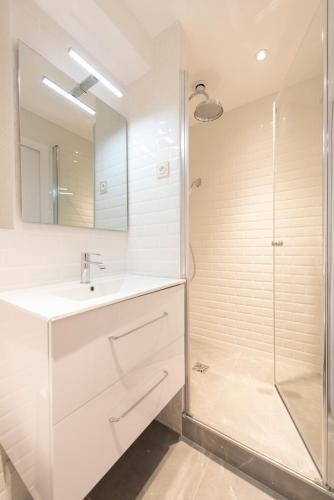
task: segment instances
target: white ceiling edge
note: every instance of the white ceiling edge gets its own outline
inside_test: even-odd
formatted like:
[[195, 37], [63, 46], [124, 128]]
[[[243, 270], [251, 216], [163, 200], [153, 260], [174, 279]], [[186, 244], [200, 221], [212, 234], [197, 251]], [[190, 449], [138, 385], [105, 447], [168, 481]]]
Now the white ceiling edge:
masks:
[[152, 44], [151, 39], [123, 0], [94, 0], [97, 5], [99, 6], [118, 28], [135, 49], [139, 52], [146, 62], [151, 66], [152, 62]]

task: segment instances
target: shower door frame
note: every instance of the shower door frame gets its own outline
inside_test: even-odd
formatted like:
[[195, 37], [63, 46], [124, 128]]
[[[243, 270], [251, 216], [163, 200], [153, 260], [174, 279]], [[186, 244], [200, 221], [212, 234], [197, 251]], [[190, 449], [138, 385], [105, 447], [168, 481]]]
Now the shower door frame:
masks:
[[[332, 18], [334, 28], [334, 0], [322, 0], [323, 6], [323, 249], [324, 297], [324, 348], [323, 371], [323, 405], [322, 466], [320, 483], [296, 471], [231, 437], [201, 421], [191, 414], [190, 395], [190, 378], [191, 372], [190, 359], [189, 303], [189, 259], [188, 254], [189, 234], [189, 110], [187, 94], [188, 90], [188, 76], [186, 71], [181, 71], [180, 86], [181, 111], [180, 117], [181, 161], [181, 201], [180, 205], [181, 235], [181, 256], [180, 275], [186, 279], [185, 308], [185, 355], [186, 375], [184, 397], [184, 415], [205, 428], [214, 432], [229, 441], [259, 457], [295, 477], [302, 480], [319, 486], [325, 489], [334, 491], [334, 473], [331, 479], [328, 473], [330, 465], [334, 471], [334, 439], [330, 444], [328, 438], [328, 418], [332, 418], [334, 424], [334, 330], [333, 326], [334, 318], [334, 267], [333, 251], [334, 215], [332, 216], [333, 204], [332, 193], [334, 188], [332, 184], [334, 180], [332, 175], [334, 147], [334, 31], [329, 33], [328, 27]], [[333, 376], [333, 384], [329, 384], [329, 374]], [[329, 53], [332, 57], [330, 65], [328, 57]], [[329, 403], [330, 399], [333, 403], [330, 410]], [[331, 451], [332, 461], [328, 460]]]
[[[334, 0], [325, 0], [323, 29], [324, 33], [324, 66], [323, 141], [324, 147], [323, 154], [325, 179], [324, 192], [326, 199], [324, 218], [325, 248], [325, 265], [324, 269], [326, 282], [325, 291], [325, 334], [324, 385], [324, 433], [323, 437], [324, 457], [324, 479], [326, 486], [334, 490], [334, 436], [330, 439], [330, 429], [329, 420], [334, 427], [334, 299], [334, 281], [333, 236], [334, 232], [333, 197], [334, 182], [333, 169], [334, 137], [334, 19]], [[328, 26], [333, 26], [331, 31]]]

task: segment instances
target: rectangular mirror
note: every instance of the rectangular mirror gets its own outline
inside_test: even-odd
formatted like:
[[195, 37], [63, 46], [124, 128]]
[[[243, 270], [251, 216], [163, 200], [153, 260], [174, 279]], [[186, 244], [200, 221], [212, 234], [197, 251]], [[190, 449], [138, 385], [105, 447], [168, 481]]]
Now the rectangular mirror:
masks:
[[76, 82], [25, 44], [20, 43], [19, 48], [20, 118], [21, 178], [22, 220], [28, 222], [54, 224], [79, 227], [127, 231], [128, 225], [127, 174], [127, 119], [90, 92], [90, 88], [97, 83], [97, 79], [87, 72], [87, 76], [82, 82]]

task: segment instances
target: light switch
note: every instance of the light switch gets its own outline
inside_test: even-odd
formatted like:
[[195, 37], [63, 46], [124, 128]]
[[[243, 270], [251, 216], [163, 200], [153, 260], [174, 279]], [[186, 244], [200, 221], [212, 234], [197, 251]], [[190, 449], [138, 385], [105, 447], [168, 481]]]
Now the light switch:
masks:
[[167, 161], [168, 162], [163, 162], [159, 164], [156, 168], [156, 174], [158, 179], [166, 177], [168, 177], [170, 172], [169, 166], [169, 162]]
[[100, 194], [106, 194], [108, 191], [108, 185], [107, 181], [101, 181], [100, 184]]

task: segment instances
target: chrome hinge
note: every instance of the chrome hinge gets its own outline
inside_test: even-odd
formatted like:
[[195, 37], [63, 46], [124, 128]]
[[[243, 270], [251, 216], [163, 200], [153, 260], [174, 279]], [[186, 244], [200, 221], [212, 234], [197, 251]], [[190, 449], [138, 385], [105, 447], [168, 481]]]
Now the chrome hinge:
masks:
[[275, 247], [282, 247], [283, 245], [283, 241], [281, 240], [277, 240], [279, 241], [272, 241], [272, 246]]

